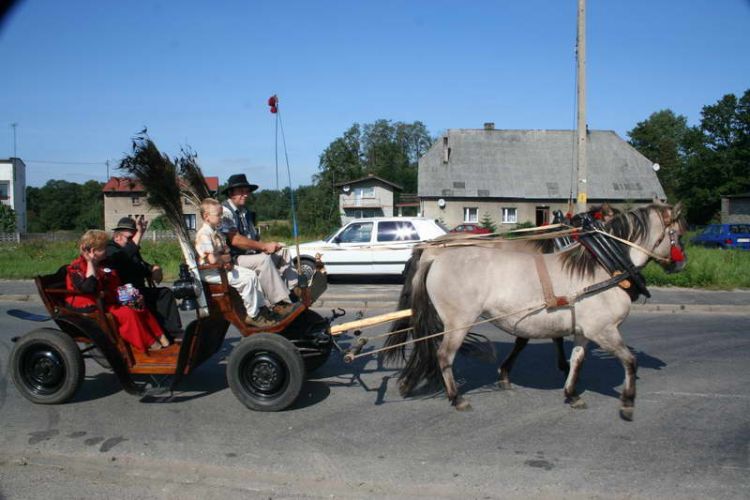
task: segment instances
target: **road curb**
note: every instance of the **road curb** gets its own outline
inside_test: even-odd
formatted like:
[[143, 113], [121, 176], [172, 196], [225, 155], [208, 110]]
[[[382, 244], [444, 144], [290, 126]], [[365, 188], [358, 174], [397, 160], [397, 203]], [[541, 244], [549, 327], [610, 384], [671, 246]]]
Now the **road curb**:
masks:
[[[665, 304], [648, 303], [644, 304], [632, 304], [632, 312], [687, 313], [743, 314], [750, 315], [750, 305], [699, 304]], [[380, 309], [395, 310], [399, 303], [387, 297], [373, 297], [363, 300], [358, 296], [324, 296], [312, 305], [315, 309], [330, 309], [341, 308], [347, 310], [371, 310]], [[38, 295], [20, 294], [0, 294], [0, 302], [15, 302], [42, 303]]]

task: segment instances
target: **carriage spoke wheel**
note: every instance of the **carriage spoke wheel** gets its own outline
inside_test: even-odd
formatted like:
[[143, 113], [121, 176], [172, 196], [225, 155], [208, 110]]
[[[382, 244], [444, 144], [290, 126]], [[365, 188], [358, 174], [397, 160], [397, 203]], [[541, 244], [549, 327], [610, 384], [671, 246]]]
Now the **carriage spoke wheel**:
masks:
[[21, 367], [23, 380], [29, 388], [34, 394], [44, 396], [55, 393], [62, 385], [65, 379], [66, 371], [64, 363], [58, 352], [45, 345], [34, 345], [25, 352], [21, 360]]
[[288, 379], [288, 371], [282, 361], [277, 358], [273, 353], [266, 352], [262, 352], [243, 360], [240, 370], [240, 381], [245, 389], [260, 397], [272, 397], [276, 395], [282, 390]]
[[62, 403], [70, 399], [79, 387], [84, 377], [84, 365], [82, 356], [75, 342], [66, 334], [58, 330], [50, 329], [39, 329], [28, 333], [19, 339], [13, 348], [11, 355], [11, 376], [20, 393], [32, 402], [44, 404], [55, 404]]
[[290, 406], [300, 393], [305, 373], [305, 367], [300, 353], [290, 341], [277, 334], [259, 333], [246, 338], [232, 351], [227, 364], [227, 378], [229, 386], [237, 398], [250, 409], [261, 411], [280, 411]]

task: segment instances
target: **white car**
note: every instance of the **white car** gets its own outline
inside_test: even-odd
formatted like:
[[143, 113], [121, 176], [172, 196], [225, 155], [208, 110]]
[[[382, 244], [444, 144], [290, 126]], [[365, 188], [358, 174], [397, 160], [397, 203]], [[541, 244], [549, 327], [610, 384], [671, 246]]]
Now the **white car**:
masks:
[[[434, 220], [414, 217], [395, 217], [391, 218], [370, 218], [353, 220], [323, 240], [300, 244], [300, 253], [302, 270], [308, 277], [312, 275], [316, 253], [320, 255], [329, 275], [358, 274], [387, 274], [396, 275], [401, 274], [415, 244], [446, 234], [447, 230]], [[296, 260], [296, 248], [292, 245], [288, 248]]]

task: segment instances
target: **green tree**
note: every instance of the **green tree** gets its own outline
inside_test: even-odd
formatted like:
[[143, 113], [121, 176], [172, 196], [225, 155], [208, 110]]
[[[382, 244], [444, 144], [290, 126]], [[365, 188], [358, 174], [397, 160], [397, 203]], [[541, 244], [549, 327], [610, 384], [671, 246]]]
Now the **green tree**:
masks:
[[701, 114], [701, 124], [687, 136], [688, 150], [687, 164], [681, 179], [679, 193], [686, 202], [689, 221], [696, 223], [703, 224], [717, 217], [720, 207], [720, 199], [722, 195], [742, 193], [750, 190], [750, 89], [739, 99], [733, 94], [726, 95], [715, 104], [703, 107]]
[[340, 218], [338, 211], [338, 184], [372, 174], [402, 186], [405, 193], [414, 193], [417, 189], [417, 173], [418, 159], [432, 146], [432, 140], [424, 124], [418, 121], [413, 123], [393, 122], [389, 120], [378, 120], [372, 123], [363, 125], [355, 123], [340, 137], [333, 140], [320, 156], [319, 171], [314, 177], [314, 187], [300, 190], [298, 199], [301, 226], [304, 218], [316, 227], [326, 230], [339, 224]]
[[5, 233], [12, 233], [16, 231], [16, 214], [14, 210], [10, 207], [4, 204], [0, 203], [0, 232]]
[[482, 217], [480, 222], [480, 226], [491, 231], [492, 233], [496, 232], [497, 228], [492, 218], [488, 212], [485, 212]]
[[89, 229], [103, 228], [104, 224], [104, 209], [103, 200], [102, 183], [91, 180], [80, 186], [78, 203], [79, 207], [79, 212], [75, 220], [75, 228], [82, 231]]
[[686, 160], [685, 144], [689, 129], [686, 116], [675, 115], [673, 111], [666, 109], [654, 113], [646, 120], [638, 123], [635, 128], [628, 133], [630, 144], [645, 156], [661, 166], [657, 174], [669, 200], [675, 200], [679, 188], [678, 184], [684, 168]]

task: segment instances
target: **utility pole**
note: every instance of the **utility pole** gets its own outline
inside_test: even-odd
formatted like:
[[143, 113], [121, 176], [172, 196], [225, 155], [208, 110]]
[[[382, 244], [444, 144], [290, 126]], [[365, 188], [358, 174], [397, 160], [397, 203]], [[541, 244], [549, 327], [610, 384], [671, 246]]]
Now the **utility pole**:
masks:
[[17, 142], [16, 133], [17, 125], [19, 125], [15, 122], [11, 124], [11, 126], [13, 130], [13, 157], [16, 158], [17, 156]]
[[577, 142], [577, 197], [576, 212], [580, 213], [587, 211], [587, 137], [586, 114], [586, 73], [585, 69], [586, 61], [586, 20], [585, 16], [586, 0], [578, 0], [577, 31]]

